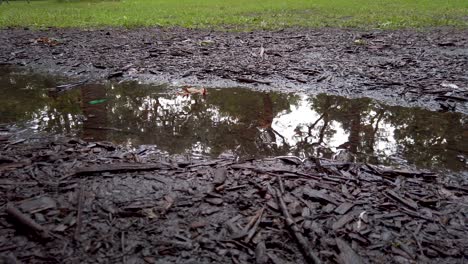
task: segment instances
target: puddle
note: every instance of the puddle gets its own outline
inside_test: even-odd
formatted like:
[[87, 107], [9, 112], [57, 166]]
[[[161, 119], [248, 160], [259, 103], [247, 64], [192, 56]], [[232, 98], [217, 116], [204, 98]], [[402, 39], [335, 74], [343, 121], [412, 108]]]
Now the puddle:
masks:
[[208, 96], [197, 95], [187, 96], [178, 94], [178, 90], [170, 89], [164, 86], [144, 85], [130, 82], [118, 84], [112, 83], [87, 85], [58, 95], [51, 93], [46, 89], [64, 83], [45, 76], [16, 72], [4, 67], [0, 72], [0, 123], [12, 123], [46, 132], [73, 134], [88, 140], [103, 140], [130, 145], [155, 145], [160, 149], [171, 154], [185, 153], [207, 155], [215, 157], [223, 153], [232, 153], [243, 158], [257, 158], [283, 155], [335, 157], [381, 164], [399, 164], [408, 163], [421, 168], [448, 169], [455, 171], [466, 170], [466, 164], [460, 161], [460, 155], [468, 157], [468, 117], [458, 113], [439, 113], [416, 108], [408, 108], [384, 105], [370, 99], [347, 99], [339, 96], [292, 94], [271, 92], [263, 93], [240, 88], [208, 89]]

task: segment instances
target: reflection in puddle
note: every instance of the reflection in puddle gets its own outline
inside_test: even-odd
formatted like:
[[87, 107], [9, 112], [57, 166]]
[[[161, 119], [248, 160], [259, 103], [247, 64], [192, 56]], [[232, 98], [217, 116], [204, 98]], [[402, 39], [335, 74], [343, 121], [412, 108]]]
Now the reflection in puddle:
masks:
[[162, 86], [143, 85], [134, 83], [86, 85], [59, 95], [48, 92], [47, 88], [56, 86], [55, 81], [39, 75], [29, 75], [4, 69], [0, 74], [0, 87], [2, 94], [0, 101], [0, 123], [22, 123], [41, 131], [76, 134], [87, 140], [106, 140], [118, 143], [137, 145], [154, 145], [169, 153], [197, 153], [215, 156], [228, 152], [244, 157], [266, 157], [292, 154], [301, 157], [315, 156], [389, 164], [408, 162], [420, 167], [433, 168], [446, 168], [458, 171], [465, 169], [465, 164], [459, 161], [457, 155], [468, 155], [467, 117], [457, 113], [438, 113], [415, 108], [386, 106], [369, 99], [347, 99], [342, 97], [325, 95], [309, 96], [301, 94], [265, 93], [238, 88], [226, 89], [208, 89], [208, 95], [183, 96], [172, 90]]

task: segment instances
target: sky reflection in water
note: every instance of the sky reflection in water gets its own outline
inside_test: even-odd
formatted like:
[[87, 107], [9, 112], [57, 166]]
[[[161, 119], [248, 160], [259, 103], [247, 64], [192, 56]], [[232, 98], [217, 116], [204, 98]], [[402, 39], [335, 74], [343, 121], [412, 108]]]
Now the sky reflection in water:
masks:
[[[154, 145], [169, 153], [195, 153], [213, 156], [228, 152], [244, 157], [266, 157], [292, 154], [301, 157], [317, 156], [330, 158], [341, 148], [353, 153], [357, 160], [383, 164], [408, 163], [425, 168], [445, 168], [457, 171], [466, 170], [466, 165], [458, 160], [457, 155], [468, 155], [467, 117], [458, 113], [438, 113], [415, 108], [408, 108], [384, 105], [369, 99], [347, 99], [339, 96], [269, 93], [256, 92], [243, 88], [220, 89], [208, 89], [208, 95], [204, 97], [199, 95], [189, 96], [179, 95], [176, 90], [161, 86], [143, 85], [131, 82], [119, 84], [108, 83], [100, 85], [92, 84], [58, 95], [49, 92], [45, 89], [65, 82], [44, 76], [24, 73], [5, 68], [0, 71], [0, 88], [3, 94], [0, 98], [0, 123], [20, 123], [42, 131], [73, 134], [88, 140], [104, 140], [133, 145]], [[92, 104], [88, 102], [107, 98], [104, 103]]]

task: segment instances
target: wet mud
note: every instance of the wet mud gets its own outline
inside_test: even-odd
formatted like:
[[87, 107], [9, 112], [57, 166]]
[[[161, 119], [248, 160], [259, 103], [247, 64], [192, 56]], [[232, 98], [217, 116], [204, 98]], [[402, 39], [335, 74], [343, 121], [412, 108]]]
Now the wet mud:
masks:
[[232, 87], [240, 85], [258, 89], [301, 91], [308, 93], [324, 92], [352, 97], [372, 97], [393, 105], [404, 105], [421, 106], [436, 110], [468, 113], [467, 92], [468, 47], [466, 30], [444, 29], [421, 31], [362, 31], [331, 29], [292, 29], [275, 32], [261, 31], [242, 33], [229, 33], [204, 30], [146, 28], [129, 30], [119, 29], [85, 30], [61, 29], [38, 30], [18, 29], [5, 29], [0, 31], [0, 63], [27, 66], [34, 69], [72, 76], [78, 79], [89, 78], [100, 80], [108, 78], [131, 79], [154, 83], [205, 85], [211, 87]]

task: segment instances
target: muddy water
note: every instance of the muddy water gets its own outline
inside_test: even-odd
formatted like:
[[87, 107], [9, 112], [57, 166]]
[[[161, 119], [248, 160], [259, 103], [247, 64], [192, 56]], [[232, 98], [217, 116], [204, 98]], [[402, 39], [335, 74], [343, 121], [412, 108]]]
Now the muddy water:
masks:
[[132, 145], [154, 145], [170, 154], [181, 153], [215, 156], [228, 153], [245, 158], [253, 158], [284, 155], [295, 155], [301, 157], [317, 156], [352, 161], [356, 160], [382, 164], [397, 164], [408, 163], [423, 168], [449, 169], [456, 171], [466, 170], [466, 163], [459, 160], [468, 155], [468, 117], [458, 113], [439, 113], [416, 108], [408, 108], [384, 105], [370, 99], [347, 99], [339, 96], [294, 94], [270, 92], [257, 92], [242, 88], [220, 89], [209, 89], [206, 96], [180, 94], [180, 89], [163, 86], [145, 85], [131, 82], [123, 83], [88, 84], [60, 94], [47, 90], [66, 81], [4, 68], [0, 72], [0, 122], [33, 128], [39, 131], [77, 135], [86, 140], [103, 140]]

